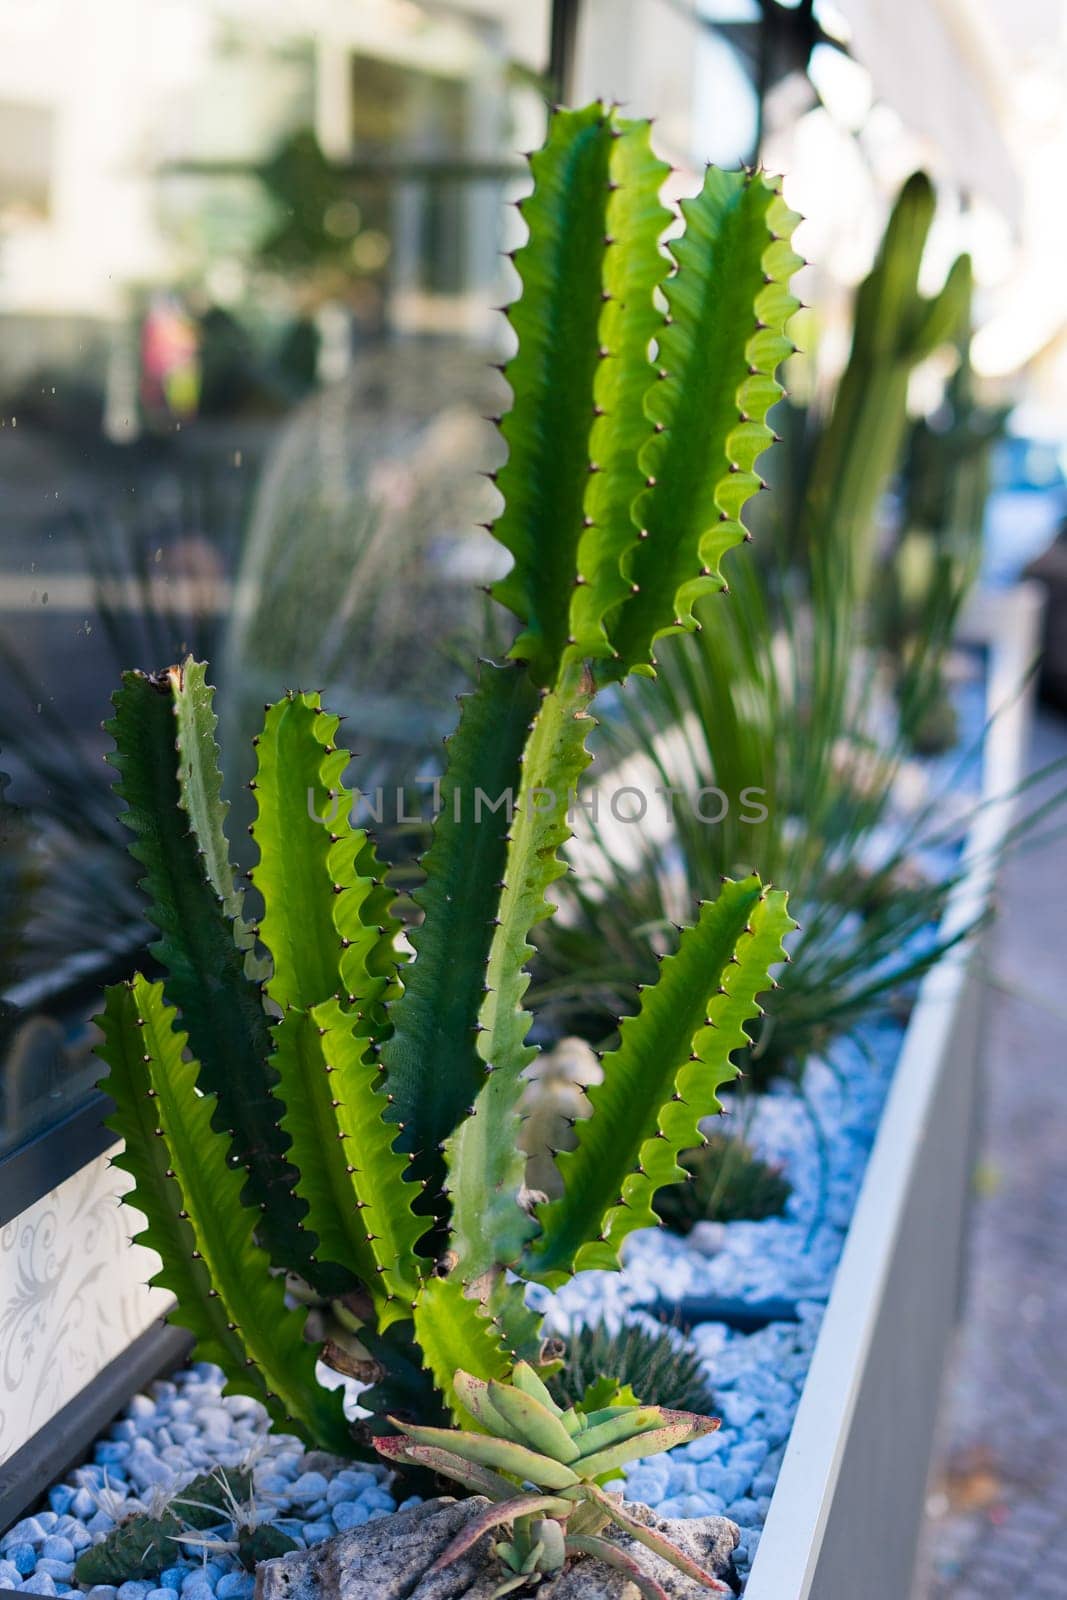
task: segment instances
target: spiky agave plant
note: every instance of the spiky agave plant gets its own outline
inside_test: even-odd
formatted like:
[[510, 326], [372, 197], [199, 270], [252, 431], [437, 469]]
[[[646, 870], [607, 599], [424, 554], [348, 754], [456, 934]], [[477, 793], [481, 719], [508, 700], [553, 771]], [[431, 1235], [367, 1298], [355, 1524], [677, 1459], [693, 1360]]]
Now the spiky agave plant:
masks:
[[468, 1414], [482, 1427], [479, 1433], [396, 1423], [400, 1434], [376, 1439], [376, 1447], [387, 1460], [419, 1466], [448, 1477], [491, 1502], [484, 1511], [470, 1520], [428, 1570], [443, 1571], [493, 1529], [508, 1528], [512, 1537], [493, 1546], [508, 1575], [493, 1592], [493, 1600], [563, 1567], [568, 1556], [590, 1555], [622, 1571], [648, 1600], [666, 1600], [666, 1591], [623, 1550], [600, 1537], [612, 1523], [707, 1589], [726, 1594], [733, 1592], [660, 1533], [633, 1517], [604, 1486], [626, 1462], [665, 1451], [714, 1431], [718, 1420], [691, 1413], [619, 1402], [587, 1412], [579, 1407], [560, 1407], [531, 1367], [519, 1362], [509, 1383], [482, 1380], [462, 1370], [455, 1375], [456, 1390]]
[[708, 171], [700, 195], [683, 205], [685, 232], [663, 251], [662, 165], [651, 152], [648, 127], [596, 105], [554, 117], [523, 211], [530, 240], [514, 259], [524, 290], [510, 313], [520, 346], [506, 369], [515, 404], [501, 425], [510, 456], [498, 479], [507, 504], [493, 531], [515, 560], [497, 591], [522, 624], [508, 665], [486, 664], [451, 740], [410, 961], [404, 962], [373, 842], [353, 824], [337, 727], [314, 694], [292, 694], [269, 709], [257, 749], [254, 885], [264, 904], [257, 927], [246, 924], [226, 845], [211, 700], [203, 666], [190, 661], [153, 678], [128, 674], [116, 698], [114, 763], [160, 939], [161, 983], [142, 978], [108, 991], [101, 1046], [132, 1191], [182, 1322], [235, 1388], [258, 1397], [279, 1422], [328, 1449], [359, 1453], [337, 1394], [318, 1385], [305, 1311], [288, 1306], [282, 1269], [355, 1317], [374, 1414], [470, 1421], [454, 1377], [460, 1367], [485, 1380], [504, 1378], [518, 1358], [547, 1367], [539, 1319], [524, 1304], [527, 1282], [556, 1286], [581, 1267], [615, 1267], [628, 1232], [655, 1223], [654, 1192], [683, 1176], [676, 1156], [699, 1142], [698, 1122], [713, 1110], [790, 927], [784, 894], [748, 876], [706, 903], [624, 1029], [563, 1168], [563, 1193], [549, 1202], [527, 1191], [518, 1133], [523, 1074], [535, 1055], [525, 1003], [531, 928], [552, 912], [545, 893], [560, 876], [572, 794], [585, 768], [594, 692], [631, 671], [650, 672], [659, 636], [692, 625], [695, 597], [724, 588], [718, 561], [744, 534], [739, 511], [760, 482], [753, 464], [772, 436], [764, 420], [789, 343], [792, 214], [765, 175]]
[[[565, 1350], [560, 1369], [550, 1377], [549, 1390], [560, 1404], [579, 1407], [616, 1400], [616, 1393], [602, 1394], [606, 1379], [616, 1391], [640, 1392], [644, 1402], [672, 1410], [708, 1412], [714, 1408], [714, 1398], [704, 1365], [693, 1347], [675, 1328], [626, 1323], [613, 1327], [604, 1319], [574, 1326], [564, 1340]], [[661, 1196], [670, 1190], [661, 1190], [656, 1201], [658, 1209]]]

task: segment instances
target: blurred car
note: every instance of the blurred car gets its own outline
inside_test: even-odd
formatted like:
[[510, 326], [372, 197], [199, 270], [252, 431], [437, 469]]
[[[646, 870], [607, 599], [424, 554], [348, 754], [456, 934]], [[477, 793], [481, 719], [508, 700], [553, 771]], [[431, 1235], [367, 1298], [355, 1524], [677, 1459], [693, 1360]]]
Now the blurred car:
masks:
[[998, 587], [1018, 580], [1029, 563], [1050, 546], [1067, 516], [1067, 440], [1044, 434], [1009, 432], [999, 441], [994, 452], [991, 489], [985, 519], [982, 582]]

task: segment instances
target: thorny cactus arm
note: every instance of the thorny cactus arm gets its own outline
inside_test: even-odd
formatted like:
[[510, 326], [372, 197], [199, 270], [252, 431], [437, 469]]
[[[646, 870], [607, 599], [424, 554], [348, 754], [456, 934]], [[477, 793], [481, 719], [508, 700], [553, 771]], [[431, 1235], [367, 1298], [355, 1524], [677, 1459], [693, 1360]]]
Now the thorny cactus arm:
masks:
[[650, 123], [614, 120], [606, 224], [608, 245], [603, 258], [602, 309], [598, 328], [599, 358], [594, 375], [586, 483], [569, 620], [573, 659], [610, 657], [613, 650], [605, 629], [605, 617], [630, 594], [630, 583], [621, 570], [621, 559], [638, 536], [632, 507], [645, 482], [638, 455], [650, 432], [644, 403], [650, 378], [649, 347], [662, 330], [662, 314], [654, 296], [669, 271], [670, 261], [658, 242], [672, 215], [659, 201], [659, 192], [669, 168], [650, 151]]
[[352, 796], [340, 781], [351, 754], [334, 743], [340, 719], [323, 711], [317, 694], [290, 695], [268, 709], [263, 731], [257, 740], [257, 770], [253, 785], [257, 801], [257, 817], [250, 828], [260, 856], [251, 877], [265, 905], [259, 933], [274, 962], [266, 990], [278, 1006], [309, 1008], [339, 995], [371, 1019], [385, 995], [398, 963], [393, 943], [399, 926], [379, 893], [381, 873], [365, 830], [351, 827]]
[[475, 1045], [484, 994], [495, 904], [505, 867], [513, 801], [523, 749], [539, 699], [523, 665], [500, 667], [484, 662], [476, 690], [462, 699], [459, 726], [447, 742], [447, 764], [433, 839], [422, 864], [427, 878], [414, 897], [424, 919], [410, 936], [417, 958], [404, 969], [404, 992], [389, 1010], [393, 1033], [383, 1046], [382, 1061], [392, 1097], [392, 1117], [403, 1126], [402, 1143], [415, 1153], [419, 1175], [434, 1171], [436, 1152], [473, 1103], [483, 1082], [484, 1067]]
[[153, 678], [127, 672], [114, 698], [114, 716], [106, 726], [116, 744], [108, 759], [118, 772], [116, 792], [125, 804], [121, 819], [135, 836], [130, 851], [145, 869], [141, 884], [160, 937], [151, 949], [166, 971], [164, 986], [168, 1001], [179, 1009], [193, 1051], [202, 1064], [202, 1087], [217, 1097], [217, 1131], [231, 1133], [235, 1150], [248, 1174], [245, 1200], [260, 1211], [262, 1240], [275, 1265], [302, 1272], [314, 1282], [313, 1240], [302, 1228], [304, 1208], [291, 1192], [296, 1173], [285, 1157], [285, 1137], [278, 1128], [279, 1106], [271, 1097], [270, 1030], [257, 983], [246, 974], [246, 935], [226, 851], [210, 688], [205, 685], [205, 665], [190, 660]]
[[[509, 455], [496, 480], [506, 503], [491, 531], [514, 557], [514, 566], [493, 592], [523, 623], [511, 655], [526, 661], [537, 684], [552, 684], [572, 633], [572, 596], [581, 578], [590, 577], [594, 603], [583, 608], [580, 644], [603, 650], [602, 611], [617, 582], [620, 530], [633, 489], [634, 456], [619, 436], [600, 462], [591, 452], [597, 415], [610, 397], [620, 403], [628, 427], [650, 377], [646, 350], [653, 331], [652, 290], [668, 269], [657, 242], [670, 216], [658, 203], [657, 190], [667, 168], [650, 153], [646, 125], [623, 121], [601, 104], [554, 115], [545, 146], [530, 158], [534, 192], [518, 203], [530, 236], [513, 258], [523, 291], [507, 310], [519, 347], [505, 368], [514, 402], [499, 424]], [[600, 523], [587, 526], [585, 501], [590, 479], [600, 469], [607, 476], [611, 504], [597, 507]], [[620, 338], [623, 317], [636, 317], [630, 340]], [[612, 396], [605, 395], [603, 371], [614, 364]], [[593, 571], [586, 575], [578, 557], [592, 559]], [[616, 300], [624, 291], [631, 298], [624, 308]]]
[[640, 1011], [621, 1025], [619, 1048], [605, 1058], [603, 1081], [588, 1091], [592, 1114], [577, 1125], [577, 1148], [558, 1157], [565, 1193], [539, 1210], [540, 1231], [523, 1263], [528, 1275], [554, 1285], [585, 1267], [615, 1268], [622, 1239], [635, 1228], [657, 1225], [651, 1202], [657, 1189], [685, 1177], [678, 1154], [701, 1143], [700, 1121], [720, 1108], [716, 1091], [738, 1074], [730, 1056], [747, 1042], [743, 1024], [759, 1011], [755, 996], [769, 985], [768, 970], [783, 957], [782, 939], [795, 924], [786, 912], [784, 891], [766, 889], [755, 877], [725, 884], [717, 900], [703, 904], [697, 924], [682, 931], [677, 952], [663, 961], [658, 982], [643, 991]]
[[747, 536], [739, 517], [745, 503], [762, 485], [754, 464], [774, 438], [765, 416], [783, 391], [773, 375], [779, 363], [795, 349], [785, 329], [798, 304], [788, 283], [801, 263], [790, 242], [797, 221], [768, 177], [708, 169], [700, 195], [682, 204], [685, 234], [668, 244], [677, 269], [664, 286], [668, 309], [659, 331], [655, 378], [644, 399], [650, 426], [638, 459], [645, 486], [632, 506], [636, 535], [622, 566], [634, 592], [607, 624], [621, 671], [649, 671], [656, 638], [695, 625], [693, 606], [702, 594], [727, 588], [719, 567], [724, 554]]
[[289, 1156], [299, 1172], [297, 1191], [308, 1206], [307, 1226], [318, 1236], [317, 1258], [343, 1266], [368, 1288], [375, 1306], [378, 1330], [384, 1332], [392, 1322], [407, 1317], [417, 1288], [416, 1245], [426, 1226], [411, 1211], [419, 1187], [406, 1181], [408, 1160], [392, 1148], [396, 1132], [382, 1120], [388, 1103], [374, 1087], [378, 1069], [366, 1038], [360, 1035], [362, 1020], [332, 999], [305, 1012], [291, 1008], [276, 1028], [274, 1065], [279, 1075], [277, 1092], [286, 1109], [281, 1125], [291, 1141]]
[[291, 1428], [320, 1447], [346, 1452], [352, 1444], [338, 1394], [317, 1385], [314, 1349], [303, 1339], [304, 1312], [287, 1310], [283, 1280], [270, 1272], [268, 1258], [253, 1239], [253, 1214], [241, 1204], [243, 1173], [231, 1164], [229, 1142], [212, 1128], [213, 1099], [198, 1091], [198, 1062], [184, 1059], [186, 1036], [174, 1029], [174, 1011], [165, 1005], [162, 987], [139, 976], [130, 984], [111, 988], [101, 1022], [110, 1074], [105, 1086], [118, 1107], [109, 1124], [126, 1142], [116, 1160], [136, 1180], [135, 1202], [149, 1220], [140, 1242], [159, 1252], [164, 1265], [154, 1281], [173, 1292], [178, 1302], [173, 1318], [195, 1334], [202, 1357], [217, 1360], [227, 1372], [230, 1387], [258, 1398], [281, 1428]]
[[483, 1380], [506, 1378], [514, 1363], [515, 1354], [498, 1321], [486, 1315], [477, 1301], [467, 1297], [463, 1283], [457, 1275], [445, 1277], [431, 1276], [426, 1280], [414, 1304], [415, 1332], [425, 1365], [432, 1373], [437, 1390], [444, 1398], [457, 1425], [470, 1426], [472, 1421], [456, 1390], [456, 1373], [466, 1370]]
[[537, 1052], [525, 1042], [532, 1020], [522, 1005], [529, 981], [526, 963], [533, 952], [528, 937], [532, 927], [553, 912], [545, 892], [567, 869], [558, 852], [570, 834], [568, 810], [581, 775], [590, 759], [584, 742], [593, 724], [587, 710], [592, 691], [580, 669], [569, 669], [560, 687], [545, 694], [530, 730], [485, 977], [486, 992], [480, 1014], [476, 1048], [484, 1064], [485, 1080], [470, 1114], [461, 1123], [446, 1145], [456, 1271], [469, 1282], [492, 1268], [514, 1265], [537, 1226], [521, 1201], [526, 1165], [519, 1138], [522, 1072]]

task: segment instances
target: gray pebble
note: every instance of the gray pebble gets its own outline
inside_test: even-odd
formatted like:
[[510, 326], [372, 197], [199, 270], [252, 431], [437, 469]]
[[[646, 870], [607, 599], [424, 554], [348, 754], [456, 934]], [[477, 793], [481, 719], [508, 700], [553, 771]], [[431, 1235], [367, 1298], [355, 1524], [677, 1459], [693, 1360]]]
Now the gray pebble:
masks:
[[293, 1503], [300, 1506], [309, 1505], [326, 1497], [328, 1482], [321, 1472], [307, 1472], [298, 1477], [289, 1489], [289, 1496]]
[[333, 1536], [335, 1529], [332, 1523], [325, 1522], [305, 1523], [302, 1529], [304, 1539], [308, 1545], [316, 1544]]
[[39, 1557], [34, 1572], [38, 1574], [46, 1573], [58, 1582], [70, 1583], [73, 1575], [73, 1561], [61, 1561], [46, 1557]]
[[26, 1592], [54, 1596], [57, 1592], [54, 1579], [48, 1573], [34, 1574], [23, 1581], [22, 1592]]
[[334, 1523], [338, 1531], [345, 1531], [353, 1527], [360, 1526], [369, 1519], [369, 1510], [361, 1504], [345, 1501], [341, 1501], [334, 1505], [332, 1514]]
[[75, 1549], [70, 1539], [59, 1534], [54, 1533], [43, 1540], [40, 1550], [40, 1556], [47, 1559], [69, 1565], [75, 1560]]
[[220, 1579], [216, 1588], [217, 1600], [244, 1600], [252, 1595], [255, 1587], [255, 1580], [253, 1576], [242, 1571], [228, 1573]]

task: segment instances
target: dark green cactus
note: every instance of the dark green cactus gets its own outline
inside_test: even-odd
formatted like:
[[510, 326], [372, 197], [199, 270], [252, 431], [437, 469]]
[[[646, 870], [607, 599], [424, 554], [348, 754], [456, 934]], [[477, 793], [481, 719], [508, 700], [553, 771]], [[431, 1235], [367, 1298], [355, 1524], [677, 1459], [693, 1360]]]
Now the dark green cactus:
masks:
[[250, 1472], [219, 1469], [195, 1478], [172, 1496], [165, 1508], [156, 1515], [137, 1514], [121, 1522], [99, 1543], [83, 1551], [74, 1566], [77, 1583], [117, 1585], [129, 1580], [153, 1579], [183, 1556], [181, 1537], [189, 1532], [213, 1528], [228, 1520], [234, 1505], [248, 1498], [253, 1486]]
[[259, 1563], [281, 1556], [299, 1547], [297, 1540], [272, 1523], [260, 1523], [254, 1526], [242, 1527], [238, 1529], [238, 1558], [247, 1571], [253, 1572]]
[[718, 562], [743, 536], [740, 508], [759, 483], [753, 464], [771, 437], [764, 415], [780, 391], [772, 374], [789, 346], [792, 214], [765, 175], [709, 172], [700, 195], [684, 204], [685, 233], [662, 250], [661, 164], [650, 151], [648, 128], [599, 106], [555, 115], [523, 211], [531, 238], [514, 259], [524, 289], [510, 313], [520, 347], [506, 369], [515, 403], [502, 425], [511, 453], [498, 481], [507, 501], [495, 531], [515, 561], [498, 592], [521, 621], [509, 664], [486, 664], [449, 743], [441, 810], [426, 859], [411, 961], [399, 956], [392, 900], [367, 833], [353, 826], [337, 722], [312, 694], [293, 694], [269, 709], [257, 749], [254, 885], [264, 904], [258, 927], [247, 926], [228, 860], [206, 669], [193, 661], [152, 678], [128, 674], [116, 699], [114, 760], [160, 938], [161, 983], [138, 979], [108, 992], [101, 1044], [133, 1192], [182, 1322], [235, 1388], [259, 1397], [278, 1421], [325, 1448], [358, 1452], [337, 1394], [317, 1386], [304, 1309], [288, 1309], [280, 1267], [359, 1314], [370, 1406], [379, 1413], [466, 1415], [455, 1372], [499, 1380], [520, 1357], [543, 1362], [540, 1320], [524, 1306], [525, 1282], [559, 1283], [581, 1266], [613, 1266], [627, 1232], [656, 1222], [651, 1203], [717, 1103], [790, 927], [784, 893], [746, 877], [704, 905], [623, 1032], [563, 1167], [563, 1193], [548, 1203], [528, 1191], [518, 1133], [530, 1019], [525, 1007], [531, 929], [553, 909], [545, 895], [562, 873], [570, 803], [586, 764], [592, 702], [599, 685], [651, 669], [658, 637], [691, 626], [694, 598], [724, 588]]

